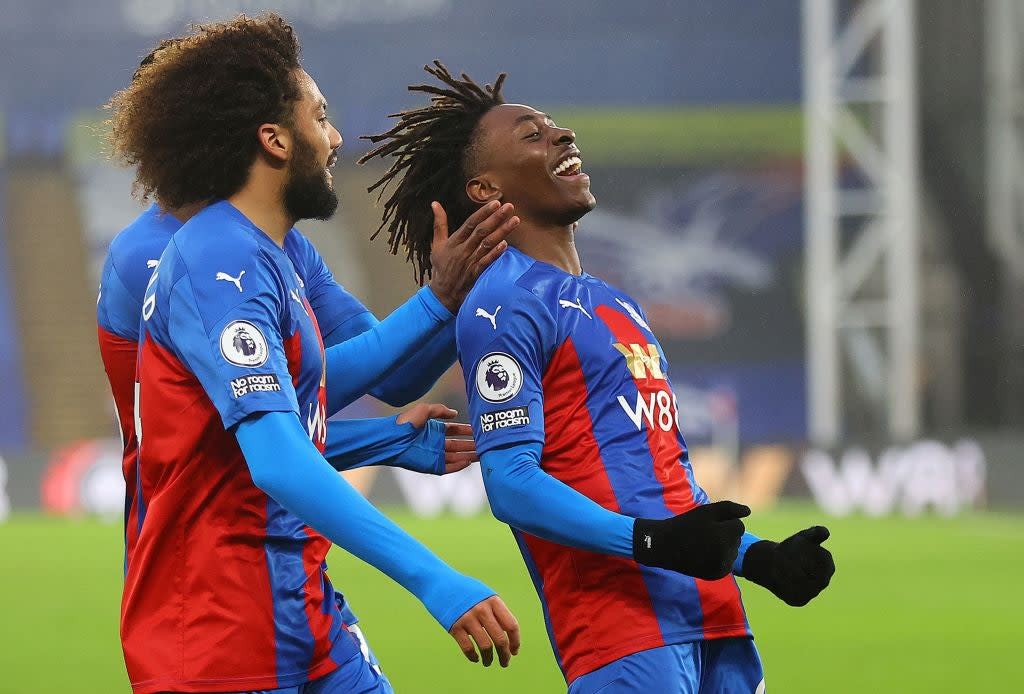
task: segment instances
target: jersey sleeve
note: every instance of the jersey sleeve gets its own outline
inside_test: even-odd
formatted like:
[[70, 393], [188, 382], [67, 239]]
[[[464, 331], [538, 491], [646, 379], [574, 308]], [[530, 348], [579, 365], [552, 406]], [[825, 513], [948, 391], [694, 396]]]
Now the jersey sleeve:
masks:
[[482, 453], [509, 445], [544, 442], [543, 399], [542, 376], [556, 340], [556, 326], [548, 310], [533, 293], [512, 285], [506, 288], [487, 287], [471, 296], [463, 306], [457, 319], [456, 333], [459, 356], [465, 379], [470, 418], [478, 451]]
[[129, 289], [115, 268], [112, 254], [108, 254], [102, 271], [99, 292], [97, 299], [97, 322], [100, 328], [113, 335], [129, 340], [138, 340], [142, 304]]
[[[299, 269], [307, 297], [327, 346], [342, 342], [371, 328], [376, 321], [372, 313], [361, 301], [339, 284], [314, 245], [297, 230], [293, 230], [287, 241], [294, 246], [294, 259], [298, 260]], [[328, 343], [328, 335], [332, 341]]]
[[221, 416], [225, 428], [230, 428], [251, 414], [274, 411], [299, 411], [284, 349], [283, 320], [286, 303], [282, 296], [284, 290], [275, 266], [261, 251], [247, 254], [241, 265], [245, 270], [239, 292], [235, 283], [217, 280], [213, 269], [190, 269], [175, 282], [169, 295], [168, 334], [174, 348], [200, 382]]

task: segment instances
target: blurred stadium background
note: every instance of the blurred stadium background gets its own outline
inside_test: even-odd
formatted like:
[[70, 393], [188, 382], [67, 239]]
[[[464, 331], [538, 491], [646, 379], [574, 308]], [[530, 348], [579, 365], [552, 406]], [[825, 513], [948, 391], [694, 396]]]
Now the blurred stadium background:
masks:
[[[325, 93], [344, 137], [340, 213], [329, 223], [303, 224], [341, 281], [380, 314], [413, 292], [411, 271], [369, 238], [380, 217], [365, 189], [379, 171], [354, 166], [363, 134], [379, 131], [389, 114], [414, 101], [403, 88], [422, 79], [421, 65], [436, 57], [482, 81], [508, 70], [507, 97], [544, 109], [575, 130], [600, 208], [582, 221], [577, 240], [587, 270], [622, 286], [646, 305], [669, 359], [698, 478], [711, 493], [754, 505], [753, 530], [773, 538], [828, 516], [839, 570], [831, 590], [806, 610], [789, 610], [756, 588], [745, 590], [772, 692], [997, 691], [1021, 681], [1019, 609], [1015, 600], [1024, 547], [1024, 131], [1024, 5], [1016, 0], [788, 0], [505, 2], [490, 0], [103, 0], [0, 1], [0, 559], [0, 692], [127, 692], [117, 637], [122, 500], [116, 424], [96, 345], [93, 301], [101, 263], [110, 239], [142, 209], [130, 194], [132, 173], [109, 164], [101, 147], [102, 105], [160, 37], [180, 32], [187, 23], [276, 8], [299, 30], [307, 68]], [[506, 673], [471, 667], [417, 604], [381, 574], [337, 553], [331, 572], [351, 598], [399, 692], [564, 691], [547, 644], [538, 604], [510, 536], [489, 514], [477, 470], [442, 479], [371, 468], [352, 478], [362, 490], [454, 564], [499, 588], [524, 625], [524, 653]], [[462, 408], [461, 375], [451, 372], [430, 398]], [[367, 399], [347, 413], [365, 417], [388, 410]]]

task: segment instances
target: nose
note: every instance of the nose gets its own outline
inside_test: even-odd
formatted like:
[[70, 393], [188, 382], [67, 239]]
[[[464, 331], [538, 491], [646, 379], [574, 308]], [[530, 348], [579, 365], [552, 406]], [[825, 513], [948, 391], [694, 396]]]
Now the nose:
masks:
[[336, 150], [341, 148], [344, 142], [341, 133], [337, 130], [333, 124], [331, 124], [330, 129], [329, 142], [332, 149]]
[[553, 131], [556, 145], [563, 145], [575, 143], [576, 136], [573, 130], [566, 128], [554, 128]]

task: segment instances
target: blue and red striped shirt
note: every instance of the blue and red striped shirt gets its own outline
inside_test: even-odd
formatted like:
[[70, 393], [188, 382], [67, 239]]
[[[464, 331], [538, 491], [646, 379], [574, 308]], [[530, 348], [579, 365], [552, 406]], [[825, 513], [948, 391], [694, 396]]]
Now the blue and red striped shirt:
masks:
[[326, 427], [323, 342], [302, 281], [290, 256], [227, 202], [219, 202], [201, 211], [173, 236], [149, 282], [142, 308], [143, 320], [139, 345], [137, 410], [139, 438], [135, 510], [122, 606], [122, 641], [129, 675], [136, 694], [164, 691], [231, 691], [288, 687], [325, 675], [354, 654], [355, 641], [340, 636], [344, 624], [323, 562], [331, 544], [255, 486], [231, 429], [244, 418], [262, 411], [296, 412], [315, 445], [323, 451]]
[[[640, 307], [629, 296], [588, 274], [575, 276], [509, 248], [482, 276], [461, 309], [457, 322], [459, 357], [464, 371], [477, 450], [482, 454], [521, 444], [542, 444], [540, 469], [607, 509], [634, 518], [667, 518], [708, 502], [707, 494], [696, 484], [678, 421], [678, 411], [665, 356]], [[568, 682], [624, 656], [664, 645], [751, 634], [734, 576], [710, 582], [637, 563], [631, 559], [561, 545], [512, 528], [543, 606], [553, 649]]]

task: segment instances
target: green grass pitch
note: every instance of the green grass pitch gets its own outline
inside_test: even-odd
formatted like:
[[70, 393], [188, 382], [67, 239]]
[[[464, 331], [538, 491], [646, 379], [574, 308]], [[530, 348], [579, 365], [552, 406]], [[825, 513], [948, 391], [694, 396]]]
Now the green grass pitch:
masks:
[[[829, 521], [838, 572], [828, 592], [805, 609], [790, 609], [760, 588], [740, 581], [765, 666], [769, 692], [912, 692], [1009, 691], [1024, 682], [1020, 596], [1024, 566], [1024, 516], [985, 514], [962, 518], [874, 519], [852, 518]], [[128, 691], [117, 635], [121, 556], [119, 524], [17, 515], [0, 527], [0, 691], [5, 694], [106, 693]], [[346, 591], [399, 694], [473, 692], [538, 694], [565, 690], [547, 643], [538, 602], [508, 530], [488, 517], [421, 520], [397, 511], [391, 516], [462, 571], [476, 575], [498, 590], [521, 620], [524, 648], [508, 670], [470, 664], [415, 600], [378, 572], [336, 551], [331, 560], [331, 575]], [[820, 520], [817, 514], [802, 506], [755, 515], [747, 526], [765, 537], [777, 538]]]

